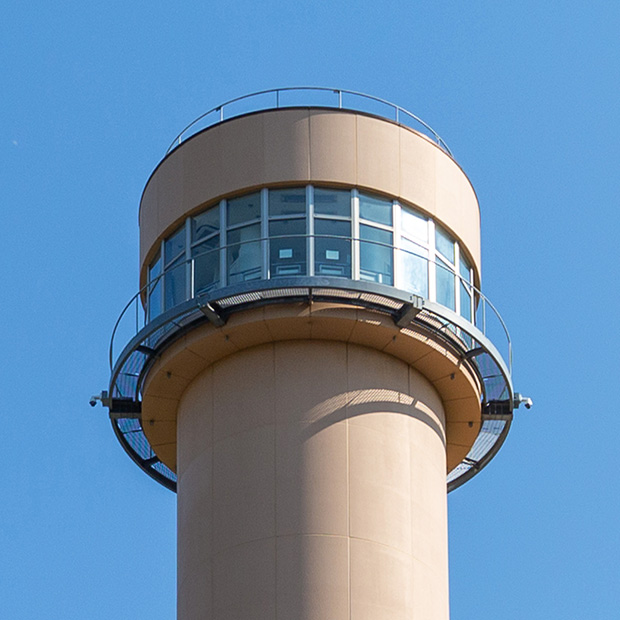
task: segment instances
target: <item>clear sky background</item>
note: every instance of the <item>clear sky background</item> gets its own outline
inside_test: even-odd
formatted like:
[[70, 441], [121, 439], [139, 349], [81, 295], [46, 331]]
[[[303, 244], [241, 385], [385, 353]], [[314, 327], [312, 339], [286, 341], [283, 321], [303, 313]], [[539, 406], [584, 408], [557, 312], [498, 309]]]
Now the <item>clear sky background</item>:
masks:
[[620, 365], [618, 336], [620, 188], [620, 5], [617, 1], [429, 1], [405, 0], [216, 2], [19, 2], [8, 0], [0, 19], [0, 360], [0, 618], [15, 620], [91, 619], [168, 620], [175, 617], [176, 496], [147, 477], [127, 457], [113, 435], [104, 407], [89, 408], [88, 398], [108, 385], [108, 341], [116, 318], [138, 286], [138, 204], [145, 182], [177, 132], [200, 113], [230, 98], [259, 89], [295, 85], [325, 85], [363, 91], [392, 101], [421, 116], [445, 138], [476, 188], [482, 209], [483, 289], [504, 316], [514, 341], [515, 388], [535, 399], [533, 410], [519, 409], [506, 444], [487, 470], [450, 495], [451, 620], [593, 620], [620, 617], [618, 440], [620, 425], [617, 397]]

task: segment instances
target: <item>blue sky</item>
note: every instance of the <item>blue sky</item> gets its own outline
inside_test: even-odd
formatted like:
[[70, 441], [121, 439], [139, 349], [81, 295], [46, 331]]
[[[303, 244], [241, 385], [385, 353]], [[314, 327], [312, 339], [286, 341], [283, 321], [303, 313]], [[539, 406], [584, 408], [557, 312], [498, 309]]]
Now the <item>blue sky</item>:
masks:
[[142, 187], [175, 134], [197, 115], [227, 99], [259, 89], [291, 85], [325, 85], [363, 91], [392, 101], [421, 116], [444, 137], [477, 190], [482, 209], [483, 289], [505, 317], [515, 348], [515, 387], [535, 399], [535, 409], [518, 411], [508, 440], [490, 467], [449, 497], [452, 620], [615, 618], [620, 584], [619, 485], [615, 478], [620, 421], [616, 396], [620, 364], [617, 322], [620, 172], [620, 4], [613, 2], [383, 1], [178, 3], [160, 2], [12, 2], [0, 21], [0, 154], [1, 350], [0, 617], [15, 619], [170, 619], [175, 615], [175, 496], [140, 473], [117, 444], [104, 409], [88, 407], [89, 396], [107, 386], [107, 346], [116, 317], [137, 288], [138, 244], [137, 210]]

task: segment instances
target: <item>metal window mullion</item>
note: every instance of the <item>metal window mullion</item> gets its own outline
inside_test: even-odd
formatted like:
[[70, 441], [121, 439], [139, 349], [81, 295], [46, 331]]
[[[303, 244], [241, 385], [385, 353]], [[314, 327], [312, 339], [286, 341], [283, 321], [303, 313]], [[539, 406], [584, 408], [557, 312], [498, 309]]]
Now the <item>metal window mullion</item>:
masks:
[[227, 282], [227, 252], [226, 248], [227, 244], [226, 221], [226, 207], [227, 203], [224, 199], [219, 202], [219, 242], [220, 248], [219, 252], [220, 258], [220, 287], [226, 286]]
[[186, 276], [186, 281], [185, 285], [186, 291], [186, 299], [190, 299], [194, 297], [194, 273], [193, 262], [191, 259], [191, 218], [187, 217], [185, 223], [185, 260], [186, 264], [185, 268]]
[[260, 203], [261, 214], [260, 225], [261, 234], [260, 235], [262, 239], [261, 244], [261, 250], [262, 262], [261, 273], [263, 279], [270, 279], [269, 246], [269, 206], [268, 202], [269, 198], [269, 192], [268, 188], [262, 188], [261, 192]]
[[315, 252], [314, 225], [314, 188], [311, 184], [306, 187], [306, 214], [307, 222], [306, 226], [307, 236], [307, 272], [309, 276], [314, 276], [315, 260], [314, 256]]
[[428, 286], [429, 298], [432, 302], [437, 300], [436, 273], [436, 262], [435, 231], [435, 225], [433, 220], [429, 218], [428, 223]]
[[401, 264], [402, 260], [401, 239], [401, 221], [400, 204], [394, 199], [392, 208], [393, 230], [393, 280], [395, 288], [402, 288], [402, 273]]
[[352, 230], [352, 235], [353, 239], [352, 244], [352, 275], [354, 280], [360, 280], [360, 244], [359, 240], [360, 236], [359, 222], [359, 192], [356, 188], [351, 191], [351, 208]]

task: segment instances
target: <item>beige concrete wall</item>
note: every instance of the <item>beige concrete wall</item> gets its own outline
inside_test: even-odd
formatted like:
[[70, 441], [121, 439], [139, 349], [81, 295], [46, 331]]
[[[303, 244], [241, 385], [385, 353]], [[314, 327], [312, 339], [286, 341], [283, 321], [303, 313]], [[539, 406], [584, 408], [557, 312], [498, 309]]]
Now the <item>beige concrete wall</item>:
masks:
[[414, 205], [444, 225], [458, 240], [473, 262], [479, 283], [480, 263], [480, 220], [477, 199], [468, 178], [454, 160], [427, 138], [408, 128], [383, 119], [348, 111], [305, 108], [273, 110], [237, 118], [210, 128], [187, 141], [162, 161], [147, 183], [140, 206], [140, 259], [144, 284], [145, 269], [161, 239], [171, 232], [185, 217], [217, 199], [267, 185], [307, 183], [356, 187], [388, 195]]
[[178, 406], [178, 619], [183, 620], [276, 620], [411, 620], [448, 620], [445, 418], [441, 400], [429, 381], [403, 361], [371, 348], [344, 342], [290, 340], [264, 344], [229, 355], [202, 371], [184, 390]]

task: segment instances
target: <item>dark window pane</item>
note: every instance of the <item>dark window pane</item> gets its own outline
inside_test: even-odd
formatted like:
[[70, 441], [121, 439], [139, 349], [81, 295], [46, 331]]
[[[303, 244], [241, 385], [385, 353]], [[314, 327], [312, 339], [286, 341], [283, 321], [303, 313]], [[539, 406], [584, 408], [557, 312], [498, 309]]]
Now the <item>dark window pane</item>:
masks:
[[185, 251], [185, 227], [183, 226], [176, 230], [164, 243], [164, 251], [165, 265], [167, 266], [182, 253]]
[[212, 234], [219, 232], [219, 206], [215, 206], [204, 212], [192, 218], [192, 241], [197, 241]]
[[360, 243], [360, 279], [393, 285], [393, 266], [392, 233], [376, 228], [364, 225], [360, 225], [360, 237], [362, 241]]
[[242, 197], [232, 199], [227, 201], [227, 223], [228, 227], [243, 223], [252, 221], [260, 218], [261, 211], [260, 206], [260, 193], [256, 192]]
[[[315, 228], [315, 275], [322, 275], [351, 278], [351, 226], [350, 222], [331, 220], [316, 219], [314, 224]], [[336, 237], [344, 237], [344, 239]]]
[[219, 285], [220, 267], [219, 235], [217, 235], [194, 247], [191, 254], [194, 258], [194, 294], [198, 294], [215, 288]]
[[306, 188], [290, 188], [292, 189], [273, 190], [269, 190], [269, 216], [295, 215], [304, 215], [306, 211]]
[[270, 277], [306, 274], [306, 222], [305, 218], [290, 220], [281, 220], [270, 222], [269, 228], [270, 238]]
[[360, 218], [374, 222], [387, 225], [392, 225], [392, 201], [377, 197], [365, 194], [360, 194], [359, 199]]
[[350, 217], [351, 213], [351, 192], [348, 190], [336, 190], [315, 188], [314, 193], [314, 212], [318, 215], [332, 215], [344, 217]]
[[164, 298], [165, 304], [164, 309], [167, 310], [186, 300], [186, 274], [187, 266], [182, 256], [175, 265], [167, 269], [164, 274]]
[[228, 249], [227, 253], [228, 275], [228, 282], [231, 284], [260, 278], [262, 262], [261, 257], [261, 245], [260, 241], [253, 241], [259, 238], [260, 234], [260, 224], [253, 225], [244, 227], [228, 232]]
[[160, 276], [161, 272], [161, 257], [158, 252], [156, 259], [151, 264], [149, 271], [149, 287], [147, 288], [148, 300], [148, 317], [150, 321], [162, 313], [162, 284]]

